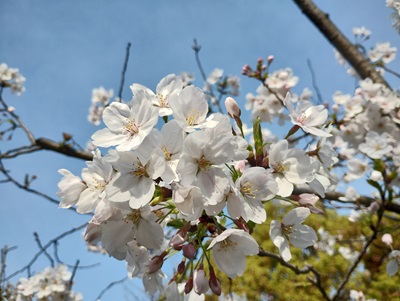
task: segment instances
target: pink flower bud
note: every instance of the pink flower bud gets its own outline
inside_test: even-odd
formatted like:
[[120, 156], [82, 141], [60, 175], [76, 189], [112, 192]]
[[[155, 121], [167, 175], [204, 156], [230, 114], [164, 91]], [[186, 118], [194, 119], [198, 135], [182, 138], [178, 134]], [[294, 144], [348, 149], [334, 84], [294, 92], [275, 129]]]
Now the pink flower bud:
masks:
[[185, 291], [185, 294], [191, 293], [189, 292], [192, 290], [193, 286], [193, 278], [194, 277], [190, 276], [185, 286], [184, 293]]
[[194, 243], [190, 243], [185, 245], [182, 247], [183, 254], [186, 258], [190, 259], [194, 258], [195, 255], [197, 250], [196, 249], [193, 244]]
[[243, 173], [245, 168], [246, 161], [245, 160], [241, 160], [237, 162], [235, 168], [237, 170]]
[[148, 269], [148, 273], [151, 274], [157, 272], [162, 267], [164, 260], [163, 260], [165, 256], [168, 253], [164, 252], [161, 255], [157, 256], [155, 256], [150, 260]]
[[172, 248], [180, 250], [182, 246], [183, 243], [187, 241], [187, 237], [188, 238], [186, 233], [179, 233], [178, 231], [178, 233], [174, 235], [171, 239], [169, 243], [169, 246], [174, 247]]
[[208, 281], [206, 277], [205, 271], [202, 269], [197, 269], [199, 270], [195, 270], [193, 276], [193, 280], [194, 290], [196, 294], [200, 295], [207, 292], [209, 288]]
[[212, 267], [210, 267], [210, 273], [209, 286], [212, 292], [217, 295], [220, 296], [222, 292], [221, 284], [219, 280], [216, 276]]
[[8, 107], [8, 112], [13, 113], [15, 111], [15, 107], [11, 106]]
[[178, 266], [177, 271], [179, 274], [183, 274], [183, 273], [185, 269], [185, 261], [181, 261], [179, 265]]
[[236, 101], [231, 97], [227, 97], [225, 101], [225, 106], [227, 110], [229, 115], [233, 118], [234, 116], [236, 117], [240, 117], [241, 113], [241, 111]]
[[382, 242], [389, 246], [391, 246], [393, 242], [393, 240], [391, 234], [387, 233], [383, 235], [382, 238]]
[[268, 64], [271, 64], [273, 62], [274, 58], [274, 57], [275, 56], [271, 55], [269, 56], [268, 56], [267, 60]]

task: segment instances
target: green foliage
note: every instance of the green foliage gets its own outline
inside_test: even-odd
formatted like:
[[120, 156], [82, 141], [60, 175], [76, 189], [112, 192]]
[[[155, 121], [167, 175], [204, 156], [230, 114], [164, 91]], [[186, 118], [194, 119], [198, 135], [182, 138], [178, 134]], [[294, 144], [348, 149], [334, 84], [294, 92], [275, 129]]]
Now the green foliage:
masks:
[[[312, 227], [316, 230], [322, 228], [336, 239], [331, 255], [324, 249], [311, 247], [305, 250], [297, 249], [291, 245], [292, 259], [288, 262], [301, 268], [310, 263], [320, 274], [322, 286], [328, 294], [333, 295], [336, 289], [341, 283], [345, 275], [352, 264], [350, 260], [344, 258], [338, 250], [341, 246], [354, 251], [361, 251], [365, 239], [373, 233], [370, 226], [374, 219], [369, 215], [364, 216], [358, 223], [351, 223], [346, 216], [341, 216], [334, 210], [326, 210], [324, 215], [311, 214], [304, 223]], [[248, 300], [264, 300], [260, 296], [267, 295], [270, 300], [297, 300], [318, 301], [323, 300], [321, 293], [308, 279], [315, 277], [312, 273], [296, 275], [294, 271], [282, 265], [278, 260], [268, 257], [253, 256], [247, 258], [247, 267], [243, 276], [231, 280], [222, 273], [218, 274], [225, 294], [233, 292], [240, 296], [245, 295]], [[362, 291], [367, 299], [386, 300], [400, 300], [399, 275], [389, 277], [386, 272], [387, 257], [391, 249], [380, 240], [386, 228], [390, 230], [395, 239], [399, 223], [389, 219], [384, 219], [384, 228], [372, 244], [347, 283], [339, 300], [350, 300], [349, 295], [351, 289]], [[279, 254], [278, 249], [273, 244], [269, 237], [269, 224], [273, 216], [281, 216], [293, 207], [270, 202], [265, 206], [269, 217], [267, 223], [260, 225], [256, 225], [252, 234], [262, 249]], [[215, 296], [208, 300], [218, 300]], [[399, 245], [392, 246], [398, 249]], [[321, 241], [321, 235], [318, 235]]]

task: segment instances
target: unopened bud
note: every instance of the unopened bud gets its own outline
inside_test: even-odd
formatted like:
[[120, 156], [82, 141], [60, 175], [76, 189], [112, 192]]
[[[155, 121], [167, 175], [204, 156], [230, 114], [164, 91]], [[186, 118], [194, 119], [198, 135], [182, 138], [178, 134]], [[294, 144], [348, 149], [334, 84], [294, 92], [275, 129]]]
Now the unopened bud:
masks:
[[214, 271], [212, 267], [210, 265], [210, 273], [209, 286], [212, 292], [217, 295], [220, 296], [222, 292], [221, 284], [219, 280], [216, 276]]
[[391, 234], [387, 233], [383, 235], [382, 238], [382, 242], [390, 246], [392, 245], [393, 241]]
[[8, 112], [13, 113], [15, 111], [15, 107], [11, 106], [10, 106], [7, 108]]
[[179, 250], [182, 248], [182, 244], [187, 241], [187, 237], [188, 238], [186, 233], [176, 233], [171, 239], [169, 243], [169, 246], [173, 247], [175, 249]]
[[68, 141], [72, 139], [72, 135], [68, 133], [63, 132], [65, 133], [62, 134], [63, 136], [64, 141]]
[[148, 273], [151, 274], [157, 272], [162, 267], [164, 260], [163, 260], [166, 254], [166, 252], [163, 252], [161, 255], [157, 256], [155, 256], [150, 260], [148, 269]]
[[194, 290], [196, 294], [200, 295], [207, 292], [209, 288], [209, 287], [205, 272], [202, 268], [202, 265], [199, 269], [194, 271], [193, 278], [193, 282]]
[[237, 162], [235, 168], [237, 170], [241, 172], [242, 174], [244, 171], [246, 162], [245, 160], [241, 160]]
[[188, 243], [182, 247], [183, 254], [186, 258], [190, 259], [194, 258], [195, 255], [197, 250], [193, 244], [194, 243]]
[[183, 273], [185, 269], [185, 262], [183, 259], [178, 266], [177, 271], [179, 274], [183, 274]]
[[268, 56], [267, 60], [268, 64], [271, 64], [273, 62], [274, 58], [274, 57], [275, 56], [271, 55], [269, 56]]
[[192, 291], [193, 285], [193, 278], [191, 275], [186, 283], [184, 291], [186, 295], [187, 294], [190, 293], [191, 289]]
[[241, 111], [236, 101], [231, 97], [227, 97], [225, 101], [225, 106], [227, 110], [229, 115], [233, 118], [236, 117], [240, 117], [241, 113]]

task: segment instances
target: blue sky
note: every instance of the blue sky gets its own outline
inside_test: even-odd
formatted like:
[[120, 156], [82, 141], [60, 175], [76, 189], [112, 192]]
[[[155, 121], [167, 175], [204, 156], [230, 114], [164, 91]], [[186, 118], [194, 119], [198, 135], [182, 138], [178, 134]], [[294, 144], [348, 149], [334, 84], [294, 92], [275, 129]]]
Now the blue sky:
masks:
[[[154, 89], [161, 78], [170, 73], [190, 72], [196, 75], [198, 86], [202, 86], [191, 46], [194, 37], [202, 46], [201, 56], [207, 74], [217, 67], [225, 70], [225, 74], [239, 75], [244, 64], [254, 65], [257, 59], [273, 54], [275, 58], [271, 71], [289, 66], [300, 79], [295, 91], [299, 92], [305, 87], [312, 87], [306, 59], [311, 59], [324, 100], [330, 100], [334, 91], [352, 92], [355, 82], [334, 59], [332, 47], [302, 14], [292, 1], [262, 0], [196, 0], [191, 1], [177, 0], [161, 1], [119, 0], [115, 1], [97, 0], [42, 1], [0, 0], [0, 27], [2, 31], [0, 42], [0, 61], [19, 69], [26, 78], [26, 92], [20, 97], [4, 93], [5, 100], [12, 105], [37, 138], [45, 137], [58, 141], [62, 140], [62, 132], [69, 132], [83, 146], [97, 128], [86, 122], [92, 89], [100, 86], [117, 91], [127, 42], [132, 42], [131, 55], [126, 78], [123, 99], [130, 100], [129, 84], [136, 82]], [[28, 262], [37, 250], [32, 234], [36, 230], [44, 243], [66, 230], [81, 224], [89, 218], [63, 210], [36, 196], [17, 190], [14, 186], [2, 184], [0, 190], [1, 207], [0, 214], [0, 245], [18, 246], [17, 250], [9, 254], [7, 270], [13, 272]], [[351, 28], [364, 25], [373, 32], [372, 38], [367, 44], [368, 48], [378, 42], [389, 41], [399, 48], [399, 35], [391, 29], [390, 10], [385, 7], [384, 1], [366, 0], [321, 0], [316, 2], [348, 36], [352, 37]], [[102, 262], [99, 268], [77, 271], [75, 290], [83, 293], [85, 300], [93, 300], [108, 283], [121, 278], [126, 274], [124, 264], [103, 256], [86, 254], [84, 244], [79, 233], [60, 242], [61, 257], [71, 265], [79, 258], [82, 265]], [[83, 161], [44, 151], [3, 162], [15, 177], [22, 180], [25, 173], [38, 175], [32, 187], [54, 197], [61, 177], [56, 170], [66, 168], [78, 175], [84, 166]], [[255, 92], [258, 83], [241, 76], [241, 96], [236, 98], [240, 104], [244, 104], [246, 92]], [[19, 132], [11, 142], [0, 141], [0, 150], [3, 151], [17, 145], [25, 145], [28, 140]], [[128, 291], [121, 286], [107, 294], [102, 300], [122, 300]], [[127, 287], [140, 295], [141, 284], [133, 283]], [[48, 263], [42, 259], [35, 269], [39, 270]], [[398, 88], [398, 83], [392, 77], [393, 86]], [[391, 67], [399, 65], [395, 61]]]

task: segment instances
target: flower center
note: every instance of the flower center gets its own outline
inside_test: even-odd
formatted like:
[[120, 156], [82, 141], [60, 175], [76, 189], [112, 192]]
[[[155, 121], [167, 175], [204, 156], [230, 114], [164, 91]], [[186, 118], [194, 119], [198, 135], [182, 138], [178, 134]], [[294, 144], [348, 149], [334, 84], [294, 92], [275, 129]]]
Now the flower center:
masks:
[[139, 159], [138, 158], [137, 166], [134, 166], [137, 164], [135, 164], [136, 162], [133, 163], [133, 167], [130, 173], [131, 175], [135, 175], [137, 177], [146, 176], [144, 177], [149, 177], [149, 176], [147, 172], [146, 167], [141, 163]]
[[253, 191], [253, 188], [250, 182], [247, 182], [242, 185], [241, 184], [240, 192], [244, 195], [251, 198], [256, 198], [256, 194], [254, 192], [257, 192], [257, 189], [256, 189]]
[[217, 250], [220, 251], [222, 250], [226, 252], [228, 248], [234, 248], [237, 244], [238, 243], [234, 241], [229, 239], [228, 237], [227, 239], [226, 239], [221, 242], [220, 243], [220, 248]]
[[165, 155], [166, 160], [169, 161], [171, 159], [171, 155], [165, 146], [162, 146], [161, 148]]
[[272, 164], [272, 168], [273, 168], [275, 173], [279, 173], [282, 174], [289, 169], [289, 166], [288, 166], [282, 162], [279, 162], [275, 164]]
[[203, 171], [208, 171], [210, 168], [212, 164], [212, 162], [211, 162], [205, 158], [204, 154], [197, 162], [198, 164], [199, 169]]
[[186, 118], [186, 121], [189, 126], [193, 126], [197, 124], [196, 122], [200, 115], [200, 113], [192, 110], [188, 115]]
[[127, 223], [132, 222], [136, 225], [138, 225], [140, 221], [141, 217], [140, 212], [140, 210], [138, 210], [132, 209], [131, 213], [130, 213], [126, 216], [124, 220], [126, 224]]
[[123, 130], [128, 134], [131, 136], [134, 136], [138, 134], [139, 132], [139, 128], [137, 124], [136, 124], [134, 120], [132, 120], [126, 119], [127, 123], [124, 125]]
[[157, 96], [159, 100], [159, 106], [163, 108], [167, 108], [169, 107], [168, 103], [166, 99], [163, 94], [158, 93]]

